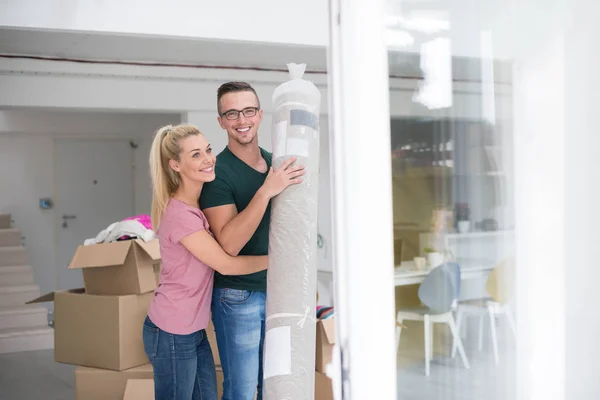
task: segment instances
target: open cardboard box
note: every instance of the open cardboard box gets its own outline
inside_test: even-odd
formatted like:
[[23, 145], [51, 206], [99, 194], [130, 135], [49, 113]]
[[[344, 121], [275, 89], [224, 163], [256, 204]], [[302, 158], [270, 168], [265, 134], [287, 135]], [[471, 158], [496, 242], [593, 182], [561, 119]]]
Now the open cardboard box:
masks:
[[318, 320], [316, 325], [316, 358], [315, 356], [316, 363], [315, 368], [317, 372], [325, 373], [327, 364], [331, 363], [333, 347], [335, 343], [335, 319], [333, 318], [322, 320]]
[[158, 283], [157, 274], [157, 267], [161, 259], [158, 238], [145, 243], [142, 239], [134, 239], [115, 242], [90, 245], [79, 245], [67, 268], [71, 269], [82, 269], [84, 284], [87, 293], [97, 295], [119, 295], [140, 294], [150, 292], [156, 288]]
[[144, 350], [142, 336], [142, 328], [153, 293], [138, 295], [114, 296], [102, 296], [86, 294], [84, 289], [75, 289], [67, 291], [60, 291], [49, 293], [29, 302], [27, 304], [55, 301], [54, 348], [55, 361], [65, 363], [120, 371], [149, 363]]

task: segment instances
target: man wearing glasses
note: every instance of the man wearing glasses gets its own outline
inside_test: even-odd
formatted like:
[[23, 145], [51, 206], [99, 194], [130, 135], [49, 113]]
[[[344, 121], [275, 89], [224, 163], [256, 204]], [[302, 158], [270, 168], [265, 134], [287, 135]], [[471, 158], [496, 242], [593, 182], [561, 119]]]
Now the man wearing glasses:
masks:
[[[258, 131], [263, 114], [257, 94], [249, 84], [244, 82], [228, 82], [219, 87], [217, 95], [218, 123], [228, 134], [228, 146], [217, 156], [215, 181], [204, 184], [200, 206], [209, 221], [211, 230], [222, 247], [231, 255], [267, 255], [268, 250], [270, 211], [270, 200], [290, 185], [301, 183], [304, 167], [294, 165], [294, 159], [289, 160], [276, 170], [271, 167], [271, 154], [258, 145]], [[212, 306], [212, 317], [215, 328], [219, 352], [224, 374], [224, 387], [223, 400], [252, 400], [258, 389], [258, 400], [262, 400], [262, 358], [265, 329], [266, 270], [254, 274], [239, 276], [225, 276], [215, 272]]]

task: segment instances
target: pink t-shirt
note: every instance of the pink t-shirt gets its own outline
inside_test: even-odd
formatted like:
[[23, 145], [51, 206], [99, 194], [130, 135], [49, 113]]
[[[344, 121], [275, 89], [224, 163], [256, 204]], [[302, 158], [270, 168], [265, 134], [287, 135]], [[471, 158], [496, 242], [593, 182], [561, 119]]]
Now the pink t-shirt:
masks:
[[190, 334], [208, 327], [212, 295], [214, 270], [193, 256], [179, 241], [183, 238], [198, 231], [205, 230], [210, 233], [208, 222], [200, 209], [171, 198], [163, 215], [157, 234], [159, 241], [162, 261], [159, 284], [154, 293], [154, 297], [150, 305], [148, 315], [154, 324], [164, 331], [174, 334]]

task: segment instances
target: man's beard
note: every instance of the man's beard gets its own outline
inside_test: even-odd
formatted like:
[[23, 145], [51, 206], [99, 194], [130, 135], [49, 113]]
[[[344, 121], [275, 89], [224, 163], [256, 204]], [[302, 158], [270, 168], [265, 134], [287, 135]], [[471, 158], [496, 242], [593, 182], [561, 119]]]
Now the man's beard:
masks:
[[243, 137], [241, 138], [236, 135], [233, 135], [234, 140], [239, 144], [242, 145], [247, 145], [253, 143], [253, 142], [256, 138], [256, 135], [254, 135], [248, 140], [247, 138]]

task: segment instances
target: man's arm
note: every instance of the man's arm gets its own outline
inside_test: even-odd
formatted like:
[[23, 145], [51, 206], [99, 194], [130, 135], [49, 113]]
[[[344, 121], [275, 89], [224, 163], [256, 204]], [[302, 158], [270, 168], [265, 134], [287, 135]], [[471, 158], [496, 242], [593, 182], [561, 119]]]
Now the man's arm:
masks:
[[302, 182], [301, 177], [304, 173], [304, 167], [292, 166], [296, 158], [290, 158], [275, 171], [271, 168], [264, 183], [254, 196], [249, 204], [242, 212], [238, 213], [235, 204], [228, 204], [204, 209], [203, 211], [209, 222], [211, 229], [217, 240], [228, 254], [236, 256], [250, 239], [258, 227], [264, 215], [270, 199], [280, 193], [288, 186]]
[[250, 239], [258, 227], [264, 215], [270, 199], [259, 190], [248, 205], [242, 212], [238, 213], [235, 205], [231, 204], [204, 209], [203, 211], [209, 222], [211, 229], [217, 240], [226, 252], [232, 256], [237, 256], [241, 250]]

